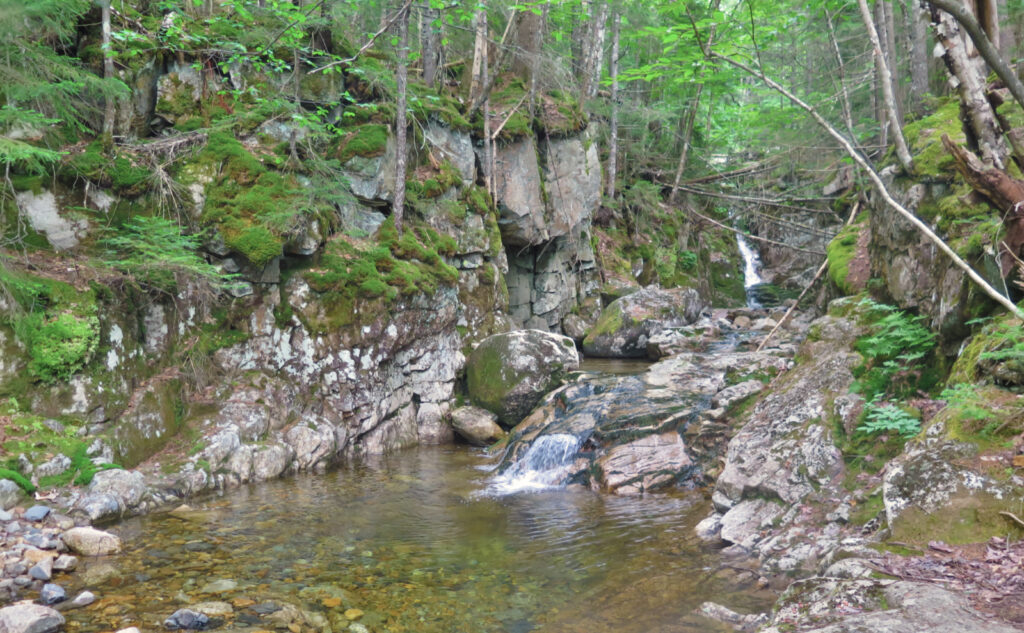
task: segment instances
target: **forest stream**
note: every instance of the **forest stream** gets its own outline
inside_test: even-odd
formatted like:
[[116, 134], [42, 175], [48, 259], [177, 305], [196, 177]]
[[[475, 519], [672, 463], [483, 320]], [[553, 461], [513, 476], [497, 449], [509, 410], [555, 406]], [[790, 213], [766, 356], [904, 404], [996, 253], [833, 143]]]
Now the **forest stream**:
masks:
[[[138, 622], [157, 630], [176, 609], [204, 601], [223, 602], [220, 631], [252, 631], [274, 627], [272, 618], [326, 618], [335, 630], [549, 632], [708, 632], [709, 621], [691, 614], [703, 601], [711, 599], [747, 613], [767, 610], [773, 597], [751, 587], [753, 575], [724, 566], [723, 556], [699, 542], [692, 527], [707, 514], [709, 505], [700, 493], [682, 491], [639, 497], [602, 496], [579, 487], [509, 495], [490, 494], [493, 461], [479, 449], [443, 447], [413, 449], [374, 461], [355, 464], [323, 476], [302, 476], [243, 488], [195, 503], [190, 509], [135, 518], [117, 526], [125, 545], [123, 555], [89, 560], [74, 581], [99, 589], [101, 603], [87, 610], [67, 612], [70, 630], [86, 633], [119, 628], [123, 622]], [[292, 605], [307, 613], [298, 617]]]

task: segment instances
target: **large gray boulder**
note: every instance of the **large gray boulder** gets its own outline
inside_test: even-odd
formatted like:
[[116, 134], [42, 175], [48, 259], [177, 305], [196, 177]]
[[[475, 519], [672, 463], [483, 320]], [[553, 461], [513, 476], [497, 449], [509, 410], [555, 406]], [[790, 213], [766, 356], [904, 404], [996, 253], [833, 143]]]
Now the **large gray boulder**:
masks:
[[85, 515], [93, 522], [121, 516], [138, 508], [148, 491], [143, 475], [137, 471], [111, 469], [96, 473], [87, 490], [86, 494], [75, 506], [76, 513]]
[[8, 479], [0, 479], [0, 510], [6, 510], [16, 505], [22, 498], [24, 493], [20, 487], [14, 482]]
[[62, 628], [65, 621], [62, 615], [54, 609], [29, 602], [20, 602], [0, 609], [0, 632], [7, 633], [52, 633]]
[[545, 394], [558, 386], [564, 374], [579, 367], [579, 357], [574, 343], [571, 338], [539, 330], [520, 330], [491, 336], [482, 341], [469, 357], [466, 367], [469, 395], [473, 403], [496, 414], [500, 421], [508, 425], [516, 424], [529, 413]]
[[639, 291], [615, 300], [604, 311], [593, 329], [583, 341], [583, 352], [590, 356], [621, 358], [646, 358], [648, 342], [651, 337], [668, 328], [684, 326], [697, 321], [705, 304], [695, 289], [663, 289], [656, 286], [650, 286]]

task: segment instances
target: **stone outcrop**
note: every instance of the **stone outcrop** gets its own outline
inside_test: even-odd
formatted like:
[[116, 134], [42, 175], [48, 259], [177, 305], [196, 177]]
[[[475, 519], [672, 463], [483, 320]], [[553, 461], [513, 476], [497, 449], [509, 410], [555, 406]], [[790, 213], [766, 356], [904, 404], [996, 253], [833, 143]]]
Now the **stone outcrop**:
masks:
[[496, 414], [501, 422], [510, 426], [516, 424], [529, 413], [545, 394], [560, 384], [564, 374], [579, 367], [579, 357], [573, 341], [567, 337], [538, 330], [519, 330], [490, 337], [481, 342], [469, 357], [466, 367], [467, 386], [470, 399], [477, 405]]
[[[681, 354], [654, 364], [641, 375], [597, 377], [586, 375], [546, 396], [533, 413], [512, 430], [507, 451], [499, 470], [507, 479], [524, 475], [526, 469], [547, 468], [550, 472], [538, 478], [552, 485], [576, 483], [619, 494], [636, 494], [675, 484], [691, 485], [703, 481], [704, 470], [714, 463], [706, 440], [720, 433], [724, 425], [717, 421], [726, 415], [725, 409], [711, 410], [709, 406], [717, 394], [730, 390], [729, 376], [755, 374], [770, 376], [786, 371], [792, 365], [787, 353], [774, 349], [762, 352], [724, 351], [714, 354]], [[693, 442], [704, 445], [696, 451]]]
[[650, 338], [669, 328], [688, 325], [696, 321], [705, 305], [695, 289], [663, 289], [651, 286], [615, 300], [604, 311], [594, 327], [583, 341], [583, 350], [586, 355], [602, 357], [646, 357]]
[[968, 598], [962, 593], [950, 591], [936, 584], [893, 580], [812, 578], [795, 582], [783, 595], [772, 614], [770, 626], [760, 629], [763, 633], [778, 633], [795, 630], [807, 633], [857, 633], [868, 631], [875, 633], [918, 633], [925, 630], [931, 633], [1010, 633], [1019, 629], [1009, 625], [993, 622], [972, 608]]

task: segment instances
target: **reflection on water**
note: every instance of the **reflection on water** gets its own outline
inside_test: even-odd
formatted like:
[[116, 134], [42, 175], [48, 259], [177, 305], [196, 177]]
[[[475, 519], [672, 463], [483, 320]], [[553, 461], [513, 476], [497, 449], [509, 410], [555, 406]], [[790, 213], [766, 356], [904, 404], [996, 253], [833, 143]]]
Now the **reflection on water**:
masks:
[[636, 375], [644, 372], [651, 366], [652, 362], [646, 359], [626, 359], [586, 357], [581, 360], [580, 371], [591, 373], [597, 373], [621, 375]]
[[85, 560], [75, 590], [87, 586], [82, 577], [109, 578], [89, 581], [102, 599], [87, 609], [67, 612], [70, 630], [88, 633], [134, 625], [153, 630], [175, 609], [211, 599], [234, 604], [234, 611], [218, 626], [227, 632], [271, 629], [257, 609], [269, 601], [286, 602], [323, 616], [336, 633], [349, 626], [345, 610], [361, 609], [360, 623], [372, 632], [545, 632], [636, 633], [716, 631], [715, 626], [690, 614], [699, 603], [710, 599], [744, 611], [767, 609], [770, 597], [753, 593], [722, 570], [718, 553], [701, 548], [691, 529], [707, 512], [706, 501], [694, 493], [626, 498], [602, 496], [574, 489], [492, 497], [481, 495], [491, 475], [480, 468], [486, 456], [469, 448], [418, 448], [323, 476], [304, 476], [247, 487], [195, 504], [192, 511], [136, 518], [114, 527], [125, 541], [125, 554], [103, 560]]

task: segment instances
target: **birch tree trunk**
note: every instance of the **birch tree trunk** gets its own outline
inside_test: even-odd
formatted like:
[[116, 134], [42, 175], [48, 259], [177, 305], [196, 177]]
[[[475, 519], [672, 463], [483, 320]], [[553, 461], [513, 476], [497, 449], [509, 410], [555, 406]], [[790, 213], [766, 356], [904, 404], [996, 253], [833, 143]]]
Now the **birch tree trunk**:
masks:
[[612, 18], [612, 46], [609, 66], [611, 81], [611, 113], [609, 129], [609, 153], [606, 195], [610, 199], [614, 198], [616, 188], [618, 139], [618, 120], [619, 100], [618, 91], [619, 87], [618, 80], [618, 74], [620, 26], [620, 14], [616, 11]]
[[405, 6], [400, 9], [401, 13], [398, 18], [399, 35], [398, 50], [398, 65], [396, 75], [397, 96], [396, 113], [396, 163], [394, 199], [392, 213], [396, 230], [401, 235], [404, 212], [405, 190], [405, 178], [407, 154], [407, 118], [406, 114], [407, 96], [408, 50], [409, 7]]
[[993, 109], [986, 96], [986, 82], [979, 70], [978, 65], [968, 58], [958, 23], [949, 12], [935, 8], [941, 5], [937, 2], [932, 2], [932, 18], [937, 39], [944, 50], [943, 59], [950, 73], [956, 80], [956, 89], [960, 96], [962, 106], [966, 111], [971, 131], [983, 163], [988, 166], [1005, 169], [1008, 150]]
[[866, 0], [858, 0], [859, 7], [873, 48], [886, 115], [892, 130], [898, 158], [905, 171], [909, 173], [913, 171], [912, 159], [902, 131], [896, 106], [892, 83], [892, 78]]
[[[111, 0], [100, 0], [101, 12], [102, 47], [103, 57], [104, 77], [108, 81], [114, 77], [111, 25]], [[116, 102], [113, 96], [106, 97], [102, 133], [107, 141], [112, 140], [115, 122]]]
[[602, 2], [598, 6], [591, 21], [585, 46], [583, 51], [584, 63], [581, 72], [581, 93], [584, 98], [592, 98], [596, 96], [601, 74], [608, 7], [607, 3]]

